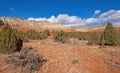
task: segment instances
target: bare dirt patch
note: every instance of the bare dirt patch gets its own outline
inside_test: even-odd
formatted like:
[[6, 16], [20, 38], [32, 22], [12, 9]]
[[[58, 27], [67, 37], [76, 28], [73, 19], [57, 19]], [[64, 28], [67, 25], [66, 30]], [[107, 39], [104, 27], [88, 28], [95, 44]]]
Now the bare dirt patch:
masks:
[[[116, 46], [110, 47], [112, 46], [107, 46], [101, 49], [99, 45], [86, 45], [88, 44], [84, 41], [80, 41], [78, 42], [79, 44], [72, 44], [74, 45], [68, 44], [64, 44], [57, 42], [55, 42], [51, 39], [47, 39], [45, 40], [30, 40], [30, 42], [24, 43], [24, 47], [32, 47], [33, 49], [34, 50], [42, 55], [44, 59], [48, 60], [47, 61], [41, 68], [39, 72], [40, 73], [120, 73], [120, 48]], [[3, 62], [0, 58], [0, 69], [2, 66]], [[79, 45], [81, 44], [79, 43], [83, 44], [84, 42], [84, 45]]]

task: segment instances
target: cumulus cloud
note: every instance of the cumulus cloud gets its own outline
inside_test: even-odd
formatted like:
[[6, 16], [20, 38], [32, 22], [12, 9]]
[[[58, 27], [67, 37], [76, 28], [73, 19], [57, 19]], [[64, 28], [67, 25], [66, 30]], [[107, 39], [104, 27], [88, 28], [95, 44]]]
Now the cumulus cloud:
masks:
[[85, 18], [83, 18], [75, 16], [71, 16], [67, 14], [60, 14], [57, 16], [52, 15], [50, 18], [30, 18], [32, 17], [28, 18], [28, 20], [43, 21], [47, 21], [52, 23], [63, 24], [64, 26], [71, 27], [83, 26], [89, 24], [93, 24], [98, 23], [102, 22], [100, 23], [108, 21], [111, 22], [116, 25], [120, 25], [120, 10], [110, 10], [106, 12], [102, 13], [101, 12], [100, 10], [97, 10], [93, 13], [99, 16], [95, 17]]
[[29, 20], [40, 21], [46, 21], [48, 19], [44, 18], [34, 18], [31, 17], [27, 19]]
[[79, 18], [76, 16], [70, 16], [66, 14], [59, 14], [61, 15], [56, 16], [58, 17], [52, 16], [48, 19], [49, 22], [63, 24], [68, 25], [72, 25], [76, 24], [79, 25], [83, 25], [81, 23], [85, 22], [82, 20], [84, 19]]
[[100, 21], [96, 18], [89, 18], [85, 20], [85, 23], [88, 24], [99, 22]]
[[50, 18], [46, 19], [47, 18], [31, 18], [31, 17], [27, 19], [30, 20], [41, 21], [45, 20], [52, 23], [62, 24], [69, 27], [72, 26], [79, 26], [86, 25], [84, 23], [85, 21], [83, 19], [76, 16], [70, 16], [66, 14], [60, 14], [56, 17], [52, 15]]
[[9, 10], [15, 12], [15, 9], [13, 8], [9, 8]]
[[96, 10], [94, 13], [94, 15], [100, 14], [101, 10]]
[[[108, 21], [114, 23], [112, 24], [117, 24], [120, 23], [120, 10], [109, 10], [109, 11], [101, 14], [98, 18], [99, 19], [101, 20], [99, 21]], [[119, 25], [120, 25], [120, 24], [119, 24]]]

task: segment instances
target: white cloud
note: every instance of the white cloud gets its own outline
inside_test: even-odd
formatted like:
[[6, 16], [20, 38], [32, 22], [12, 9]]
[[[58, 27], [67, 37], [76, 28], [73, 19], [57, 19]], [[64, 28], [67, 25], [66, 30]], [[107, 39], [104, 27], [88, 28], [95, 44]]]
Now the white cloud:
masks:
[[89, 18], [85, 20], [86, 24], [89, 24], [98, 22], [100, 21], [96, 18]]
[[108, 16], [110, 21], [120, 22], [120, 10], [116, 10], [118, 11], [115, 11], [111, 14]]
[[95, 18], [96, 17], [85, 18], [87, 19], [75, 16], [71, 16], [67, 14], [60, 14], [57, 16], [52, 15], [50, 18], [28, 18], [28, 20], [42, 21], [46, 21], [45, 20], [50, 22], [53, 23], [63, 24], [64, 26], [71, 27], [83, 26], [89, 24], [101, 23], [104, 22], [109, 21], [116, 25], [120, 25], [120, 10], [110, 10], [107, 12], [101, 13], [101, 11], [100, 10], [96, 10], [94, 14], [100, 14]]
[[52, 15], [51, 17], [46, 20], [53, 23], [57, 23], [57, 21], [56, 17]]
[[84, 20], [83, 19], [76, 16], [70, 16], [66, 14], [60, 14], [56, 17], [52, 15], [50, 18], [46, 19], [47, 18], [31, 18], [31, 17], [27, 19], [30, 20], [41, 21], [45, 20], [50, 22], [53, 23], [62, 24], [66, 26], [78, 26], [79, 25], [80, 26], [85, 25], [84, 22]]
[[9, 10], [14, 12], [16, 10], [13, 8], [9, 8]]
[[101, 14], [98, 18], [100, 21], [108, 21], [113, 23], [114, 24], [118, 23], [119, 21], [120, 23], [120, 10], [109, 10], [109, 11]]
[[40, 21], [46, 21], [48, 19], [44, 18], [34, 18], [31, 17], [27, 19], [29, 20]]
[[100, 14], [101, 10], [96, 10], [94, 13], [94, 15]]
[[58, 23], [68, 25], [75, 24], [79, 24], [83, 22], [83, 20], [82, 19], [77, 17], [78, 16], [70, 16], [66, 14], [59, 14], [61, 15], [56, 16], [58, 17], [52, 16], [47, 20], [50, 22], [54, 23]]

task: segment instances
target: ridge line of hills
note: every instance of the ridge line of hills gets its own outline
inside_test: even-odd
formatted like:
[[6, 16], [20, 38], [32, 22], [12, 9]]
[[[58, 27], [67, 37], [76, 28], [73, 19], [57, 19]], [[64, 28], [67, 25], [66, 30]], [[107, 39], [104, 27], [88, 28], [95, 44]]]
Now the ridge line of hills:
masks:
[[[69, 28], [64, 26], [60, 24], [57, 24], [51, 23], [47, 21], [32, 21], [31, 19], [31, 21], [20, 19], [22, 18], [13, 17], [15, 18], [5, 17], [0, 17], [0, 26], [5, 25], [3, 24], [8, 24], [12, 26], [14, 28], [16, 28], [21, 31], [27, 31], [25, 30], [35, 29], [37, 31], [49, 30], [52, 31], [61, 31], [62, 30], [68, 32], [77, 32], [75, 31], [87, 32], [92, 31], [92, 32], [96, 31], [99, 32], [103, 32], [104, 29], [106, 25], [104, 24], [102, 24], [94, 26], [82, 26], [74, 28]], [[116, 29], [119, 33], [120, 31], [120, 26], [115, 26]]]

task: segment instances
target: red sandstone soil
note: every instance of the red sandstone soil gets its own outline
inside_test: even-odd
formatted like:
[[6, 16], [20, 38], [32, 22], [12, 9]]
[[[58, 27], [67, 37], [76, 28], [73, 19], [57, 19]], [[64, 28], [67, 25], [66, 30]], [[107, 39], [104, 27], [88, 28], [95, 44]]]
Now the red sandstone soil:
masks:
[[[63, 44], [56, 42], [55, 42], [51, 39], [47, 39], [45, 40], [31, 40], [30, 42], [26, 43], [24, 43], [24, 47], [33, 47], [33, 50], [35, 50], [43, 56], [43, 58], [47, 60], [47, 61], [41, 68], [38, 73], [120, 73], [120, 48], [116, 46], [111, 46], [113, 47], [108, 46], [99, 48], [101, 47], [97, 45], [87, 45], [87, 41], [79, 41], [79, 43], [75, 44]], [[3, 61], [0, 57], [0, 69], [4, 66], [3, 63]], [[13, 72], [7, 72], [4, 71], [0, 73], [15, 73]], [[2, 57], [4, 57], [3, 55]]]

